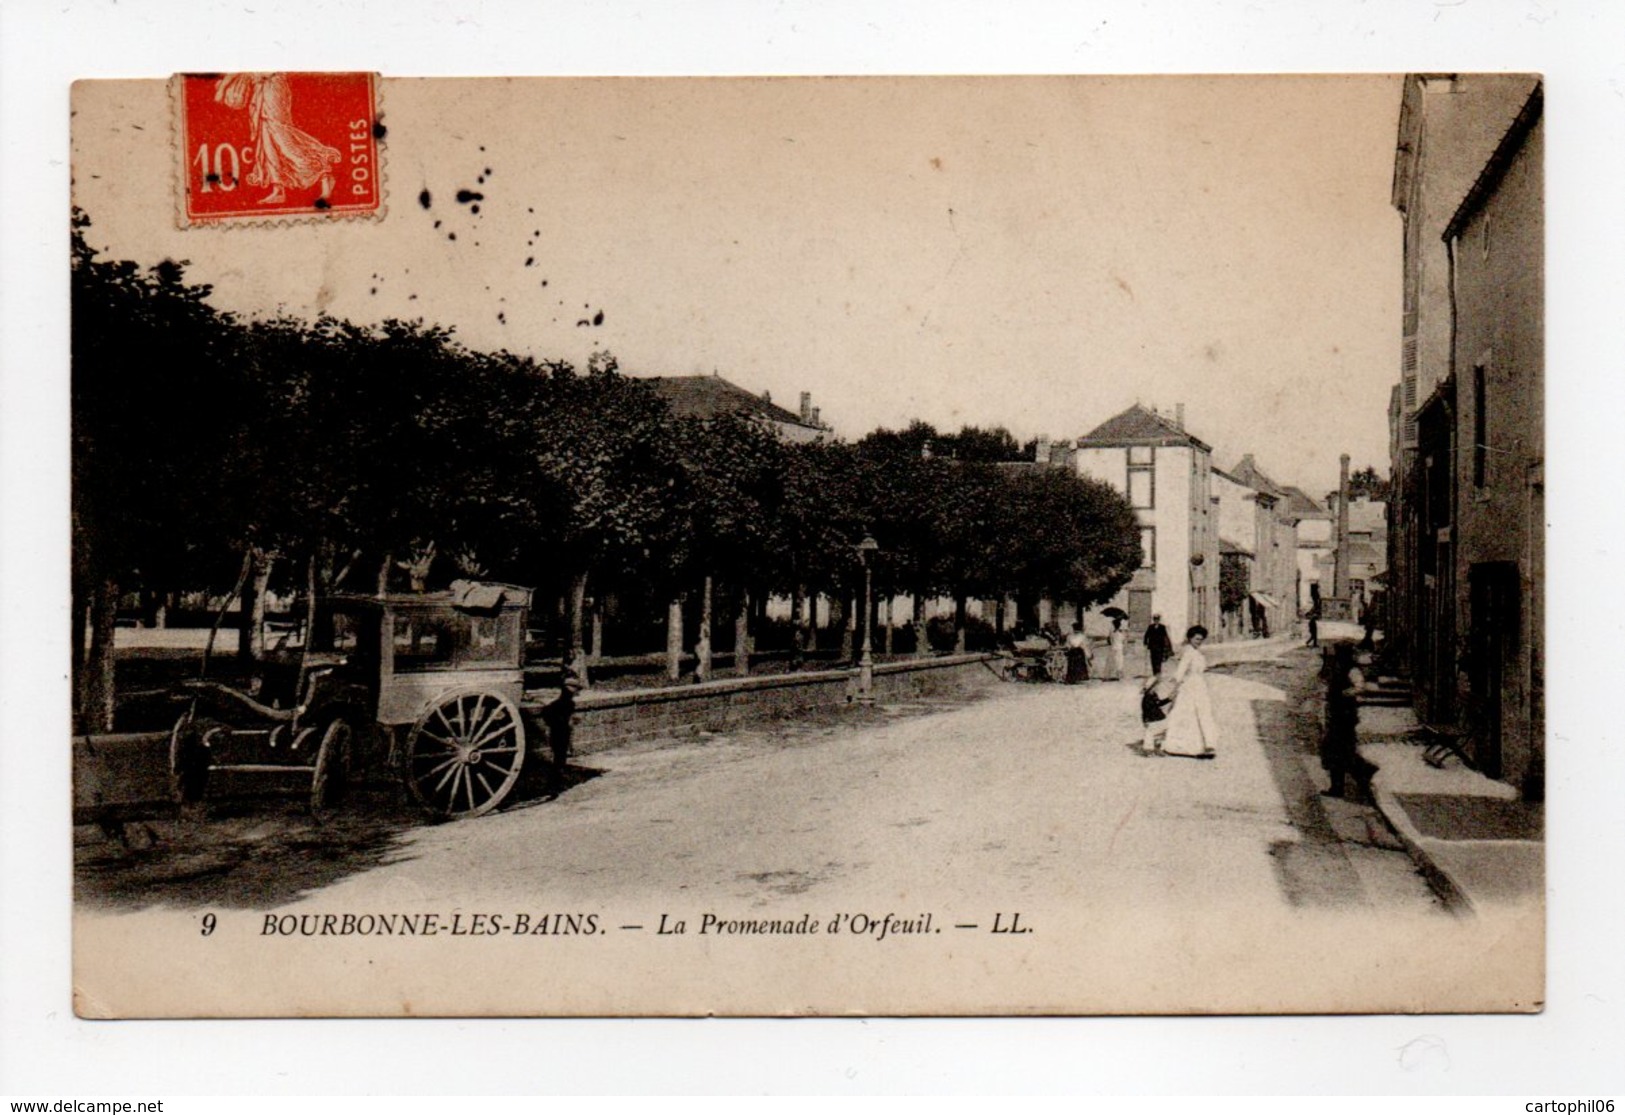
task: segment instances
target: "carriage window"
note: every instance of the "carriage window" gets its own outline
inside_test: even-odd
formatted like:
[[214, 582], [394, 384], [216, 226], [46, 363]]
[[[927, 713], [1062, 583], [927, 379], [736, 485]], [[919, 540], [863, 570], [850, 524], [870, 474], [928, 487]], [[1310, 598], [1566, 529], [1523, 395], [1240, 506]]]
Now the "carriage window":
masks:
[[492, 616], [479, 616], [453, 612], [428, 615], [399, 615], [394, 616], [393, 638], [395, 667], [398, 672], [454, 668], [467, 665], [516, 664], [518, 659], [518, 613], [508, 612]]

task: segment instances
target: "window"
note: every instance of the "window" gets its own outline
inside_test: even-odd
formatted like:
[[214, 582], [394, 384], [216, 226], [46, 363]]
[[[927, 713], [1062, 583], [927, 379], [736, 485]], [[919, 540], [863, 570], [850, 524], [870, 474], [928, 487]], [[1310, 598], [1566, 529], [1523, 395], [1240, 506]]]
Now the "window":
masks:
[[1151, 509], [1153, 505], [1153, 474], [1150, 470], [1134, 469], [1128, 473], [1128, 496], [1133, 507], [1137, 509]]
[[1140, 531], [1142, 550], [1142, 568], [1155, 569], [1155, 544], [1156, 532], [1155, 527], [1143, 526]]
[[1487, 431], [1486, 366], [1478, 363], [1473, 369], [1473, 483], [1476, 488], [1484, 488], [1487, 478]]
[[1128, 447], [1127, 454], [1127, 476], [1126, 493], [1133, 508], [1144, 510], [1155, 509], [1155, 448], [1150, 446]]

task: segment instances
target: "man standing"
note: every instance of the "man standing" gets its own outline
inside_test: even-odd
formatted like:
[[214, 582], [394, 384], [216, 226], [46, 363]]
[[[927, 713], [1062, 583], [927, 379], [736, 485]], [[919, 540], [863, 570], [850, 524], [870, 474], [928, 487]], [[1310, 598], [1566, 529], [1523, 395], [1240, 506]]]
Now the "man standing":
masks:
[[1152, 677], [1160, 676], [1163, 665], [1173, 655], [1173, 647], [1169, 633], [1161, 620], [1160, 614], [1154, 614], [1144, 634], [1143, 641], [1148, 651]]

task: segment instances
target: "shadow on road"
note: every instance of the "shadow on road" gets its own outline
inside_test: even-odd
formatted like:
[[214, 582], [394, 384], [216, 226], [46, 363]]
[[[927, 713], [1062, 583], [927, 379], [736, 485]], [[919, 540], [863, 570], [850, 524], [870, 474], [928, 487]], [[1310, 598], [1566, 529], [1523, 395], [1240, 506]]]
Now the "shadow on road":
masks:
[[[284, 905], [353, 875], [415, 858], [410, 837], [414, 831], [434, 822], [407, 800], [404, 790], [387, 782], [374, 782], [356, 790], [325, 819], [315, 818], [299, 795], [239, 794], [206, 802], [197, 816], [156, 817], [103, 826], [81, 825], [74, 834], [75, 901], [91, 906], [128, 910], [161, 906], [180, 907], [261, 908]], [[539, 763], [539, 773], [527, 769], [503, 811], [543, 806], [604, 772], [572, 763], [557, 780]], [[475, 818], [455, 824], [479, 824]]]
[[1304, 764], [1305, 756], [1317, 753], [1320, 730], [1319, 703], [1321, 699], [1317, 652], [1296, 647], [1273, 659], [1240, 661], [1213, 667], [1213, 671], [1275, 687], [1285, 694], [1284, 700], [1251, 701], [1261, 745], [1272, 777], [1298, 838], [1273, 842], [1269, 853], [1283, 897], [1293, 906], [1317, 908], [1356, 906], [1365, 901], [1361, 879], [1319, 796], [1320, 787]]

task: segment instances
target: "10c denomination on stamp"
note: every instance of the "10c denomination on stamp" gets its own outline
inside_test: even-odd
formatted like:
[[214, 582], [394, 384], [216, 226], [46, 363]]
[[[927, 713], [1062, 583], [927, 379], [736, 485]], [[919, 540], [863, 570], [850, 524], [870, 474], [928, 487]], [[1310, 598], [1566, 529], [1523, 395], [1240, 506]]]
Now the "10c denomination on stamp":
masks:
[[270, 73], [181, 74], [172, 79], [177, 113], [178, 218], [185, 225], [376, 216], [382, 209], [382, 188], [379, 146], [383, 133], [378, 114], [375, 75], [368, 73]]

